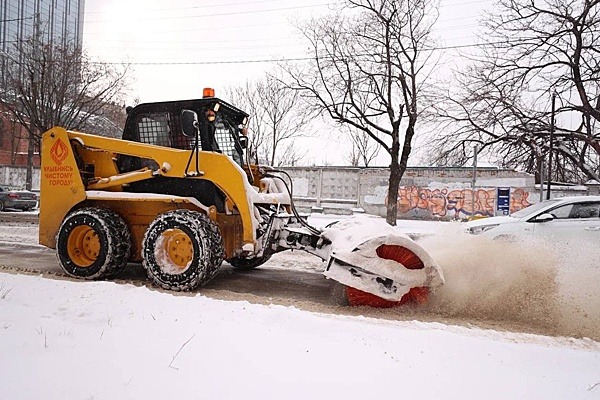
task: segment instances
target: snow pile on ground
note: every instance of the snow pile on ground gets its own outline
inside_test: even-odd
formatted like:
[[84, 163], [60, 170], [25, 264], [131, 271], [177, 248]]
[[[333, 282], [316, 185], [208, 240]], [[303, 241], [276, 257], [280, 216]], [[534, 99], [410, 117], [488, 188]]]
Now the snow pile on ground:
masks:
[[108, 282], [74, 282], [0, 272], [0, 399], [81, 399], [198, 398], [239, 399], [376, 398], [405, 397], [457, 399], [473, 398], [500, 399], [514, 398], [575, 399], [595, 399], [600, 395], [600, 344], [587, 340], [557, 339], [521, 334], [509, 334], [420, 322], [392, 322], [360, 317], [347, 317], [308, 313], [289, 307], [253, 305], [243, 301], [231, 302], [209, 299], [200, 295], [186, 296]]

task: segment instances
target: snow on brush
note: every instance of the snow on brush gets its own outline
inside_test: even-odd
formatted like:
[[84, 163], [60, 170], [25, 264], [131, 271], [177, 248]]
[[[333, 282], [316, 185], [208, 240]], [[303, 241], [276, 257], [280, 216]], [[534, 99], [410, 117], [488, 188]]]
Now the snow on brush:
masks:
[[[396, 228], [391, 226], [381, 217], [370, 215], [355, 215], [323, 229], [322, 236], [331, 242], [332, 256], [347, 265], [352, 265], [391, 279], [395, 282], [394, 291], [389, 293], [382, 291], [379, 281], [360, 274], [349, 273], [346, 267], [338, 268], [334, 262], [324, 274], [328, 277], [349, 286], [355, 287], [393, 301], [398, 301], [413, 287], [437, 287], [443, 284], [444, 280], [442, 271], [437, 264], [422, 247], [406, 235], [398, 232]], [[384, 259], [378, 256], [377, 249], [383, 245], [392, 245], [408, 249], [422, 261], [425, 266], [421, 269], [398, 268], [398, 262]]]
[[433, 323], [385, 321], [370, 318], [327, 315], [302, 311], [292, 307], [256, 305], [243, 301], [224, 301], [195, 296], [176, 295], [146, 288], [107, 282], [77, 282], [47, 279], [37, 276], [0, 273], [0, 399], [137, 399], [141, 398], [272, 399], [340, 398], [365, 399], [404, 397], [459, 399], [598, 399], [600, 394], [600, 344], [587, 340], [564, 339], [463, 328]]

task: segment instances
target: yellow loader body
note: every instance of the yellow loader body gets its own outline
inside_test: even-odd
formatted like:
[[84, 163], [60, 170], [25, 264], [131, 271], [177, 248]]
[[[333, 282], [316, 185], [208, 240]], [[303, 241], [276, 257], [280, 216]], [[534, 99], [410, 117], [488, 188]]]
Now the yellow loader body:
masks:
[[[230, 213], [217, 213], [214, 207], [200, 204], [193, 199], [178, 196], [129, 193], [125, 191], [128, 184], [136, 180], [151, 179], [158, 175], [166, 177], [184, 179], [186, 164], [190, 156], [191, 150], [182, 150], [85, 134], [54, 127], [42, 136], [40, 216], [39, 244], [55, 249], [58, 230], [66, 215], [76, 207], [95, 206], [113, 209], [125, 219], [132, 233], [134, 250], [131, 261], [140, 261], [139, 252], [141, 240], [148, 225], [159, 214], [176, 209], [187, 209], [205, 212], [222, 230], [227, 254], [231, 255], [246, 245], [254, 246], [255, 236], [247, 190], [249, 185], [240, 170], [226, 155], [210, 152], [200, 152], [199, 159], [201, 176], [186, 179], [198, 179], [211, 180], [226, 196]], [[116, 165], [117, 155], [133, 156], [154, 161], [159, 167], [156, 171], [146, 170], [120, 174]], [[94, 165], [95, 176], [84, 184], [77, 161], [81, 165]]]

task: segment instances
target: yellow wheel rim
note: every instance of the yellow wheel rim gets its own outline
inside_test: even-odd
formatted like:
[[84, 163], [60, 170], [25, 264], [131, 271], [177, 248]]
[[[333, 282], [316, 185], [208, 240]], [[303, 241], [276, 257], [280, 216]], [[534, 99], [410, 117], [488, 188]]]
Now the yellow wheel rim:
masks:
[[162, 233], [163, 239], [162, 243], [163, 247], [163, 251], [168, 257], [172, 265], [181, 272], [187, 268], [193, 259], [194, 254], [194, 250], [191, 238], [183, 231], [179, 229], [170, 229]]
[[69, 257], [78, 267], [85, 268], [91, 266], [99, 256], [101, 247], [99, 237], [94, 229], [87, 225], [81, 225], [74, 228], [72, 232], [69, 234], [67, 242], [67, 250]]

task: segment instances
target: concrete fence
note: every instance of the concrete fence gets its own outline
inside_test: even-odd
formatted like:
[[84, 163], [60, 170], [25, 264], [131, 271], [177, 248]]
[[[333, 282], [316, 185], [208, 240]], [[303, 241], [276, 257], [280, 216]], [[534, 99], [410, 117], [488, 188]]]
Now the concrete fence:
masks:
[[[473, 216], [490, 216], [511, 213], [540, 200], [540, 185], [535, 185], [533, 175], [511, 170], [491, 168], [478, 168], [475, 181], [473, 181], [473, 168], [448, 168], [415, 167], [407, 169], [400, 183], [398, 206], [399, 218], [424, 219], [461, 219]], [[329, 213], [348, 214], [360, 212], [384, 216], [386, 211], [389, 168], [317, 167], [286, 167], [282, 168], [291, 176], [293, 183], [293, 195], [296, 206], [301, 212], [320, 211]], [[25, 188], [26, 167], [0, 166], [0, 183], [20, 188]], [[569, 195], [597, 194], [600, 190], [600, 184], [591, 182], [588, 186], [552, 187], [552, 197], [561, 197]], [[33, 181], [33, 190], [40, 190], [40, 168], [34, 168]]]
[[[399, 218], [414, 219], [461, 219], [473, 216], [492, 216], [512, 213], [540, 200], [540, 190], [536, 187], [533, 175], [511, 170], [492, 168], [478, 168], [473, 181], [473, 168], [444, 168], [414, 167], [407, 169], [400, 183], [398, 203]], [[387, 194], [389, 179], [389, 168], [314, 167], [282, 167], [293, 179], [295, 204], [302, 211], [320, 211], [347, 214], [355, 212], [363, 212], [382, 216], [386, 215]], [[588, 188], [583, 186], [575, 187], [552, 187], [552, 197], [563, 197], [567, 195], [584, 195], [588, 193]]]
[[[0, 165], [0, 184], [7, 185], [16, 188], [20, 189], [24, 189], [26, 186], [26, 167]], [[32, 183], [32, 190], [39, 191], [40, 185], [40, 167], [33, 168]]]

